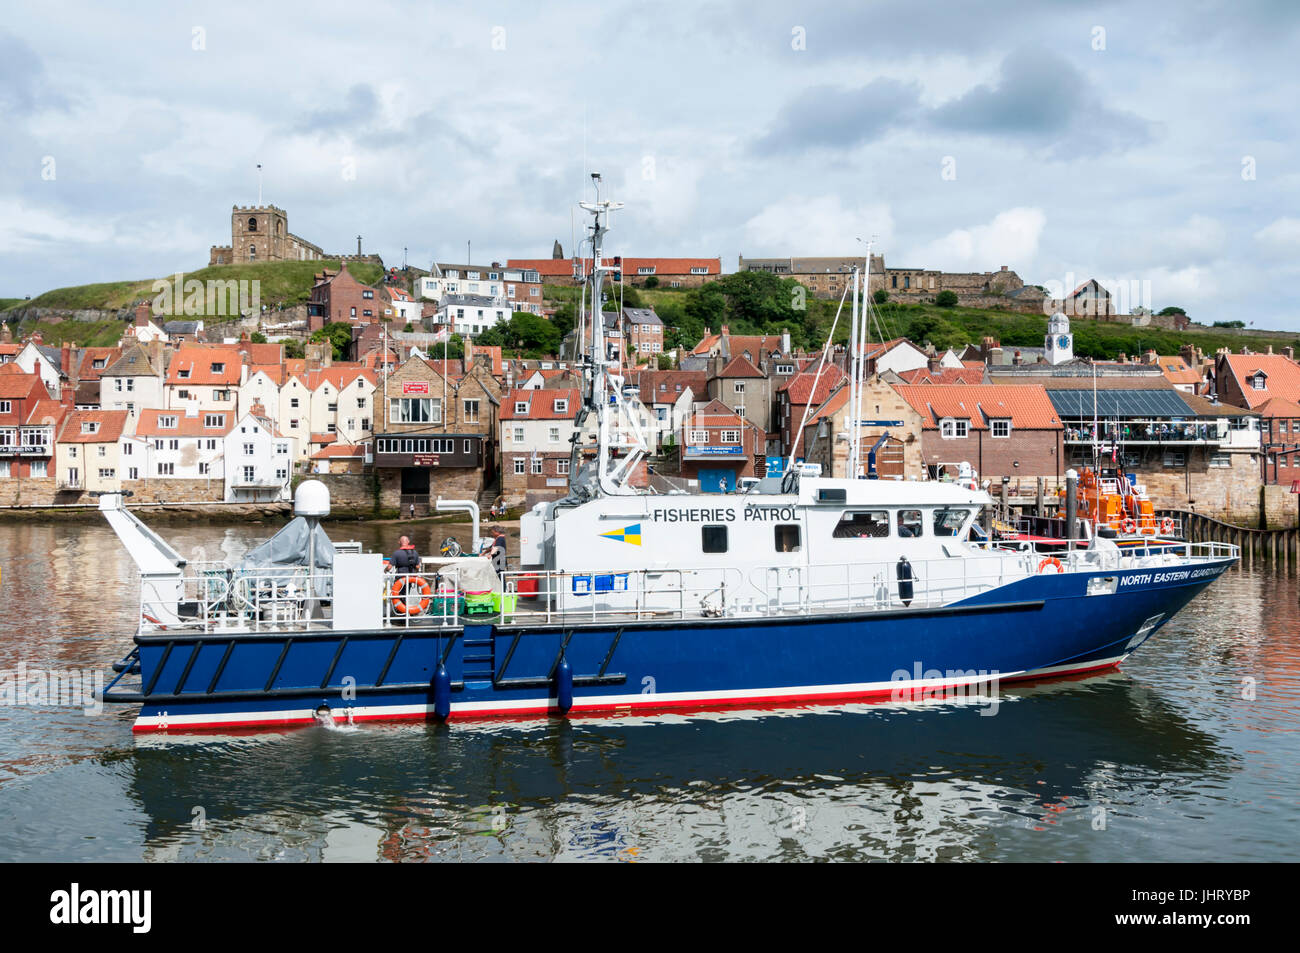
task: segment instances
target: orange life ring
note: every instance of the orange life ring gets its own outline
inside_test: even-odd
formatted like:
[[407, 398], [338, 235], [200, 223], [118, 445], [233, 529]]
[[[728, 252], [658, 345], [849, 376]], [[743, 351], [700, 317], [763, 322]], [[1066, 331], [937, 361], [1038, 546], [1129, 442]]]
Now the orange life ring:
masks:
[[[394, 610], [402, 614], [422, 614], [427, 610], [431, 602], [432, 588], [428, 580], [418, 576], [398, 576], [389, 593]], [[403, 596], [408, 583], [412, 584], [419, 590], [423, 597], [418, 603], [416, 607], [409, 606]]]
[[1134, 520], [1130, 518], [1126, 518], [1121, 522], [1120, 527], [1122, 532], [1130, 534], [1134, 533], [1136, 530], [1136, 524]]
[[1174, 523], [1173, 519], [1169, 517], [1164, 517], [1161, 522], [1161, 530], [1163, 533], [1170, 534], [1174, 532]]
[[1057, 557], [1051, 556], [1041, 560], [1037, 572], [1042, 573], [1044, 569], [1050, 566], [1054, 567], [1057, 573], [1063, 573], [1064, 571], [1061, 561]]

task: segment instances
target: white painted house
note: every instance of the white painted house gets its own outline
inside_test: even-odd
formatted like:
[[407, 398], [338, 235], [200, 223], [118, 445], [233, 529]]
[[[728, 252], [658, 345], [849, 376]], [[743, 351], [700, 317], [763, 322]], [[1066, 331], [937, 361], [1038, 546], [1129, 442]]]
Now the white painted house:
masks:
[[224, 438], [225, 502], [266, 502], [288, 500], [295, 455], [293, 438], [281, 435], [259, 405], [240, 419]]

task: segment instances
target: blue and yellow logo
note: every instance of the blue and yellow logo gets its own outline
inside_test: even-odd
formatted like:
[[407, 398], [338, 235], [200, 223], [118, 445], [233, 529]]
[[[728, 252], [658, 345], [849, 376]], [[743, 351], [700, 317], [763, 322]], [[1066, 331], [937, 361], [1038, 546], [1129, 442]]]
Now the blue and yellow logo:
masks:
[[599, 534], [604, 538], [628, 543], [639, 546], [641, 545], [641, 525], [640, 523], [626, 526], [621, 529]]

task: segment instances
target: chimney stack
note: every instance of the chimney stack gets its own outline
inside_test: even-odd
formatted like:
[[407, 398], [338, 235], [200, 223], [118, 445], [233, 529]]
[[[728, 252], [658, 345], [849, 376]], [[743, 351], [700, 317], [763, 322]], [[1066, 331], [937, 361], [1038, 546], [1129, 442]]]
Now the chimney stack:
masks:
[[1290, 346], [1283, 347], [1283, 354], [1290, 360], [1295, 361], [1295, 356], [1294, 347]]
[[75, 389], [71, 383], [62, 383], [60, 390], [60, 402], [65, 409], [71, 410], [75, 408]]
[[72, 350], [70, 341], [63, 341], [61, 347], [61, 371], [63, 375], [71, 378], [72, 374]]
[[146, 326], [149, 320], [150, 306], [147, 302], [142, 301], [135, 306], [135, 327], [141, 328]]

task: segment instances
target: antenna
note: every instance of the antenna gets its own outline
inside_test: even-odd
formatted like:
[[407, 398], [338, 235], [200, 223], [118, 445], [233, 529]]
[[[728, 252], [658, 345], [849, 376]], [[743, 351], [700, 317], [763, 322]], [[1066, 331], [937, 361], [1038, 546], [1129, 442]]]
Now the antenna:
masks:
[[262, 178], [262, 163], [256, 164], [258, 184], [258, 206], [263, 205]]

